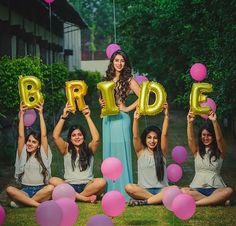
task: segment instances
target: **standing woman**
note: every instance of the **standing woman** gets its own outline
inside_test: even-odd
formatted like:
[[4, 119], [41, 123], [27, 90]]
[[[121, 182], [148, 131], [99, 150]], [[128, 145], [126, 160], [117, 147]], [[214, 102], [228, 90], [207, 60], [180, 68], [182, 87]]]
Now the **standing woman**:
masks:
[[87, 122], [92, 138], [92, 139], [88, 144], [87, 142], [85, 129], [80, 125], [74, 125], [70, 127], [67, 137], [67, 140], [64, 140], [61, 136], [62, 129], [65, 121], [68, 117], [68, 115], [71, 110], [71, 106], [67, 104], [66, 105], [63, 111], [63, 114], [60, 118], [53, 132], [53, 137], [54, 141], [64, 158], [64, 180], [56, 177], [52, 177], [49, 182], [51, 184], [55, 186], [65, 182], [69, 183], [76, 191], [76, 199], [81, 201], [88, 202], [96, 202], [96, 196], [102, 193], [105, 189], [106, 181], [102, 178], [94, 178], [93, 173], [94, 154], [97, 150], [99, 143], [99, 134], [97, 129], [90, 116], [90, 110], [87, 105], [82, 111], [82, 112]]
[[164, 111], [164, 118], [162, 127], [162, 131], [156, 126], [153, 125], [146, 128], [142, 133], [140, 138], [139, 131], [139, 121], [140, 115], [136, 110], [134, 114], [133, 129], [133, 141], [134, 149], [138, 159], [138, 184], [129, 184], [125, 186], [126, 191], [133, 199], [130, 200], [128, 204], [130, 206], [142, 205], [153, 204], [158, 204], [162, 203], [163, 196], [164, 190], [168, 185], [167, 175], [166, 170], [166, 159], [168, 136], [169, 118], [168, 105], [166, 102], [163, 107]]
[[189, 111], [187, 118], [187, 132], [188, 144], [191, 151], [194, 156], [195, 171], [195, 175], [193, 180], [189, 188], [183, 188], [182, 190], [187, 193], [193, 196], [198, 206], [213, 205], [224, 203], [225, 201], [229, 199], [233, 192], [232, 188], [226, 186], [220, 174], [221, 168], [225, 154], [226, 149], [222, 133], [219, 125], [217, 121], [217, 117], [215, 112], [211, 111], [208, 117], [210, 121], [203, 125], [199, 132], [198, 141], [198, 145], [196, 142], [194, 137], [193, 124], [195, 117], [193, 113]]
[[[122, 162], [123, 166], [123, 172], [120, 178], [119, 178], [114, 182], [108, 181], [107, 191], [116, 190], [120, 191], [126, 197], [126, 201], [128, 201], [128, 196], [124, 189], [125, 185], [133, 182], [132, 168], [131, 145], [130, 123], [130, 118], [128, 112], [134, 110], [137, 105], [137, 100], [127, 107], [125, 104], [125, 102], [130, 92], [133, 91], [138, 97], [140, 88], [136, 81], [133, 79], [131, 65], [127, 55], [124, 51], [120, 50], [114, 52], [110, 59], [110, 63], [106, 72], [106, 81], [115, 81], [115, 98], [117, 106], [119, 107], [120, 113], [116, 115], [108, 116], [103, 117], [103, 159], [110, 157], [116, 157]], [[104, 100], [100, 97], [99, 101], [102, 108], [106, 104]]]
[[43, 103], [38, 104], [36, 108], [38, 110], [40, 122], [40, 133], [34, 132], [36, 131], [31, 131], [28, 136], [25, 137], [24, 126], [24, 114], [27, 108], [21, 101], [20, 107], [18, 135], [18, 144], [16, 157], [15, 170], [15, 176], [21, 184], [21, 190], [11, 186], [7, 187], [6, 191], [9, 196], [12, 200], [11, 205], [13, 207], [19, 207], [19, 204], [36, 207], [42, 202], [50, 199], [54, 187], [51, 185], [47, 185], [48, 180], [50, 177], [51, 171], [50, 164], [51, 166], [52, 156], [51, 151], [48, 145], [47, 133], [43, 113]]

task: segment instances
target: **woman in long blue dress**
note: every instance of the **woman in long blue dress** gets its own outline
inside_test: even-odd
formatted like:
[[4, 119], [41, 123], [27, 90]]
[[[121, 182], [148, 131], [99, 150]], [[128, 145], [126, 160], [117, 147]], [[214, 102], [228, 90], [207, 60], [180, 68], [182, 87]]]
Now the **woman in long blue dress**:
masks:
[[[110, 59], [110, 63], [106, 72], [106, 81], [113, 81], [116, 83], [115, 88], [115, 98], [117, 106], [119, 107], [120, 113], [116, 115], [106, 116], [103, 119], [103, 159], [110, 157], [114, 157], [119, 158], [123, 165], [123, 171], [121, 176], [115, 182], [107, 181], [107, 191], [116, 190], [121, 192], [128, 202], [129, 197], [125, 191], [125, 185], [133, 182], [132, 166], [131, 147], [131, 126], [130, 117], [128, 112], [134, 110], [137, 104], [137, 100], [128, 106], [125, 105], [125, 101], [132, 90], [138, 97], [140, 88], [136, 81], [133, 78], [131, 71], [132, 71], [130, 62], [125, 52], [121, 50], [117, 50], [119, 51], [114, 52]], [[104, 108], [105, 102], [101, 97], [99, 100], [101, 106]]]

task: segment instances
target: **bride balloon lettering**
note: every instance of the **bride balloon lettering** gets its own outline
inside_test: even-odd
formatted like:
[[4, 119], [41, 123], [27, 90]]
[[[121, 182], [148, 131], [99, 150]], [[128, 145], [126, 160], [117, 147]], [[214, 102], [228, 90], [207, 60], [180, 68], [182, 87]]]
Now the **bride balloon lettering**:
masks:
[[[166, 97], [167, 97], [164, 87], [159, 83], [155, 82], [144, 81], [141, 86], [141, 92], [140, 90], [138, 109], [140, 115], [155, 115], [161, 112], [163, 107], [163, 105], [166, 101]], [[155, 94], [155, 99], [153, 104], [149, 104], [150, 95], [151, 93]]]
[[208, 93], [213, 91], [212, 84], [206, 83], [195, 83], [192, 85], [192, 89], [190, 97], [190, 105], [191, 111], [195, 114], [201, 115], [202, 114], [208, 114], [211, 109], [209, 108], [211, 107], [201, 105], [201, 103], [206, 102], [207, 100], [207, 96], [202, 94], [204, 93]]
[[[167, 95], [165, 89], [161, 84], [156, 82], [144, 81], [141, 86], [138, 103], [139, 104], [138, 110], [141, 115], [154, 115], [160, 113], [163, 105], [166, 101]], [[43, 96], [41, 92], [41, 84], [40, 80], [36, 77], [32, 76], [19, 76], [18, 86], [19, 90], [20, 98], [28, 108], [34, 108], [38, 104], [43, 101]], [[203, 114], [208, 114], [211, 108], [204, 104], [207, 100], [207, 96], [202, 93], [208, 93], [213, 91], [212, 84], [206, 83], [193, 83], [190, 95], [190, 107], [194, 114], [202, 115]], [[80, 112], [84, 108], [86, 104], [84, 98], [86, 96], [88, 88], [87, 84], [81, 80], [73, 80], [65, 83], [66, 85], [66, 95], [68, 103], [72, 106], [72, 112], [75, 113], [77, 109], [76, 108], [76, 103]], [[104, 99], [105, 105], [101, 111], [101, 116], [111, 115], [115, 115], [119, 113], [119, 109], [116, 103], [114, 94], [115, 84], [113, 81], [105, 81], [97, 84], [97, 89], [101, 91], [102, 98]], [[154, 94], [155, 98], [152, 104], [150, 104], [150, 96], [152, 92]]]
[[[66, 82], [66, 95], [69, 105], [71, 105], [71, 109], [72, 113], [75, 113], [76, 111], [76, 105], [77, 104], [79, 110], [81, 111], [86, 105], [85, 101], [84, 100], [84, 96], [86, 96], [88, 88], [86, 83], [84, 81], [80, 80], [74, 80]], [[75, 101], [76, 103], [75, 105]]]
[[19, 76], [18, 85], [20, 98], [29, 109], [31, 109], [37, 106], [37, 104], [42, 102], [43, 100], [43, 96], [41, 92], [41, 82], [37, 77], [31, 76]]

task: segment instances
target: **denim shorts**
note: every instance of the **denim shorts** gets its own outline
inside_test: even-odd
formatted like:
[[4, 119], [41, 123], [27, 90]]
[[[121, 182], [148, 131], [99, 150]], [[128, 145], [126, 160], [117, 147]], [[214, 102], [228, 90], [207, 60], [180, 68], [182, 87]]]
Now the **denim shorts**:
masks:
[[77, 193], [81, 193], [85, 188], [87, 184], [70, 184], [74, 189]]
[[196, 188], [197, 191], [202, 194], [206, 196], [210, 196], [216, 189], [217, 188]]
[[22, 187], [21, 191], [22, 191], [28, 194], [28, 195], [31, 199], [38, 191], [42, 189], [45, 185], [31, 186], [26, 185], [22, 185]]
[[146, 188], [147, 191], [154, 195], [158, 194], [162, 189], [163, 188]]

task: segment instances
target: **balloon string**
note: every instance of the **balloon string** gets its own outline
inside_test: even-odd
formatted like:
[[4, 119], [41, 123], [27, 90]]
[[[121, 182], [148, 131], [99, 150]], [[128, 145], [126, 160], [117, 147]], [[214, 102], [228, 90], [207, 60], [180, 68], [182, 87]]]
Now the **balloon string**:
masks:
[[[54, 87], [53, 83], [52, 68], [52, 17], [51, 4], [49, 4], [49, 13], [50, 29], [50, 42], [49, 46], [50, 60], [49, 58], [50, 62], [50, 73], [51, 81], [52, 97], [55, 96], [53, 94]], [[52, 98], [52, 107], [53, 111], [52, 109], [53, 117], [53, 126], [55, 126], [55, 115], [54, 108], [55, 104], [54, 103], [54, 99]]]

